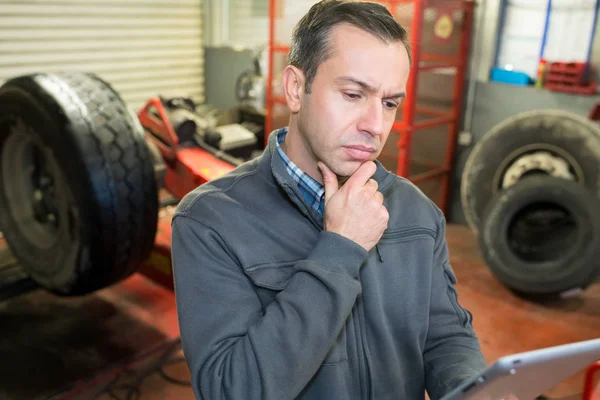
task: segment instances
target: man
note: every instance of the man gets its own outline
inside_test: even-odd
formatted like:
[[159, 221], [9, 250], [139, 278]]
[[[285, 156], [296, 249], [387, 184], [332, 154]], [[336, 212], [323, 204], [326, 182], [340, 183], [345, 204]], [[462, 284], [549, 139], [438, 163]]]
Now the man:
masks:
[[454, 274], [448, 262], [444, 218], [439, 209], [408, 181], [387, 171], [376, 161], [390, 132], [400, 102], [404, 98], [410, 63], [406, 32], [382, 5], [370, 3], [325, 1], [313, 6], [294, 29], [289, 64], [283, 74], [283, 87], [291, 115], [288, 128], [271, 133], [266, 152], [226, 176], [199, 187], [183, 199], [173, 220], [173, 257], [176, 294], [183, 347], [192, 376], [195, 395], [201, 399], [423, 399], [425, 390], [435, 400], [486, 366], [468, 312], [457, 302]]

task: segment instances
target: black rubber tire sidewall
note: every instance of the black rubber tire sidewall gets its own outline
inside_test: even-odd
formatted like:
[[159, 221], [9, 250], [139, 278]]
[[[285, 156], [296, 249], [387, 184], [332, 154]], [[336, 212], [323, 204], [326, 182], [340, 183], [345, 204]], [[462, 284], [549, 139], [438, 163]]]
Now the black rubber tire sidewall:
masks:
[[[479, 240], [484, 259], [492, 272], [504, 285], [519, 293], [531, 295], [556, 295], [569, 290], [587, 287], [598, 273], [600, 266], [600, 203], [590, 192], [575, 182], [558, 178], [540, 176], [527, 178], [508, 188], [495, 197], [486, 210], [481, 228]], [[524, 261], [515, 255], [508, 243], [508, 228], [514, 216], [526, 206], [540, 201], [558, 204], [571, 213], [577, 224], [577, 238], [574, 245], [561, 258], [535, 265]]]
[[499, 168], [505, 159], [514, 152], [527, 146], [537, 145], [541, 148], [548, 145], [559, 148], [577, 163], [583, 176], [582, 184], [600, 198], [600, 127], [588, 120], [570, 112], [558, 110], [536, 110], [519, 114], [497, 125], [491, 130], [477, 143], [467, 159], [461, 180], [461, 201], [465, 217], [472, 230], [477, 233], [481, 223], [481, 218], [491, 200], [499, 191], [494, 185]]
[[[85, 262], [80, 259], [96, 238], [94, 232], [89, 229], [101, 222], [94, 219], [101, 214], [89, 195], [91, 191], [83, 173], [85, 167], [81, 158], [71, 157], [76, 146], [71, 135], [62, 135], [61, 123], [51, 116], [52, 113], [58, 113], [58, 109], [52, 110], [43, 103], [52, 101], [33, 80], [24, 78], [16, 80], [0, 89], [0, 124], [13, 119], [20, 119], [34, 136], [33, 140], [40, 142], [47, 147], [53, 148], [55, 159], [65, 180], [69, 182], [80, 182], [80, 185], [74, 185], [70, 188], [76, 204], [89, 204], [84, 208], [78, 208], [82, 220], [89, 220], [91, 224], [80, 224], [78, 234], [81, 241], [76, 263]], [[21, 232], [18, 222], [12, 218], [4, 190], [0, 190], [0, 227], [11, 249], [23, 267], [37, 282], [46, 287], [51, 288], [71, 279], [72, 272], [63, 266], [73, 263], [66, 259], [70, 256], [56, 248], [51, 251], [39, 251]], [[8, 134], [0, 129], [0, 150], [8, 138]], [[61, 143], [61, 146], [56, 146], [52, 143]], [[104, 261], [111, 262], [104, 257]]]
[[[37, 138], [51, 149], [76, 202], [80, 221], [78, 232], [80, 237], [76, 259], [66, 262], [64, 255], [38, 250], [24, 239], [9, 212], [0, 212], [0, 226], [12, 251], [32, 278], [44, 288], [63, 295], [81, 295], [106, 287], [127, 277], [137, 270], [152, 249], [158, 216], [158, 196], [153, 168], [142, 131], [118, 93], [98, 77], [91, 74], [74, 73], [70, 74], [35, 74], [8, 80], [0, 89], [0, 113], [7, 113], [9, 109], [29, 125]], [[99, 118], [104, 109], [113, 120], [109, 123], [110, 135], [96, 130], [102, 123], [91, 119]], [[117, 161], [111, 153], [115, 144], [110, 141], [111, 137], [123, 147], [123, 161]], [[127, 165], [132, 166], [123, 177], [116, 170]], [[0, 207], [6, 207], [6, 199], [0, 198]], [[89, 111], [91, 103], [98, 112]]]

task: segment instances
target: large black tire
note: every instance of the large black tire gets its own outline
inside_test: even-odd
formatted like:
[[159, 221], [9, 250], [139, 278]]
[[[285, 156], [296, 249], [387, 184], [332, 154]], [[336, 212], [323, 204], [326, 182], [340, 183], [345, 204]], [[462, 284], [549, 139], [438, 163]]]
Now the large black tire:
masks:
[[554, 110], [536, 110], [521, 113], [495, 126], [478, 142], [469, 155], [461, 179], [461, 201], [466, 221], [473, 231], [477, 233], [481, 222], [481, 217], [490, 201], [502, 188], [501, 179], [511, 163], [524, 155], [544, 151], [564, 160], [569, 164], [572, 178], [600, 197], [600, 126], [580, 116], [566, 111]]
[[494, 275], [506, 286], [516, 292], [527, 295], [547, 295], [554, 296], [575, 289], [585, 289], [600, 272], [600, 201], [584, 187], [573, 181], [545, 176], [536, 176], [524, 179], [503, 191], [491, 202], [484, 215], [479, 238], [483, 256]]
[[0, 88], [0, 227], [13, 253], [31, 278], [44, 288], [61, 295], [82, 295], [111, 285], [131, 275], [148, 255], [153, 246], [158, 216], [158, 194], [153, 167], [145, 141], [143, 129], [134, 113], [111, 86], [93, 74], [71, 73], [67, 74], [36, 74], [17, 77], [6, 82]]

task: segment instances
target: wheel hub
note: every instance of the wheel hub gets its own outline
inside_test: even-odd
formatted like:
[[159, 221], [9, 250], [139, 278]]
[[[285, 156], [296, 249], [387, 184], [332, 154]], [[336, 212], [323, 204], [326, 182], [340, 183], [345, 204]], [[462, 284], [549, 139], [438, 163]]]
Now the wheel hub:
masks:
[[554, 177], [571, 180], [576, 180], [575, 176], [571, 173], [569, 163], [561, 157], [556, 156], [546, 151], [538, 151], [536, 152], [524, 155], [518, 158], [509, 166], [504, 175], [502, 181], [502, 189], [505, 189], [515, 184], [526, 175], [533, 173], [543, 173]]
[[10, 211], [18, 222], [25, 237], [33, 244], [41, 248], [50, 248], [58, 242], [60, 233], [60, 223], [64, 218], [67, 209], [65, 200], [58, 197], [66, 189], [57, 183], [58, 167], [51, 153], [41, 144], [33, 140], [33, 136], [26, 125], [21, 121], [17, 121], [10, 129], [10, 133], [4, 144], [0, 156], [2, 180]]

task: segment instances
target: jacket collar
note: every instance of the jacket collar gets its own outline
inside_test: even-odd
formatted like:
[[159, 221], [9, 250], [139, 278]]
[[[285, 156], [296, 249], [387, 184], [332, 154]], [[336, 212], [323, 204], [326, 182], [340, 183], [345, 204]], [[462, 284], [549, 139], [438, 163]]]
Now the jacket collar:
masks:
[[[268, 175], [267, 177], [273, 179], [275, 184], [281, 187], [288, 195], [293, 203], [297, 205], [302, 212], [316, 225], [320, 228], [322, 228], [321, 224], [317, 222], [319, 219], [312, 207], [305, 203], [296, 183], [289, 174], [283, 161], [277, 153], [277, 135], [275, 130], [269, 135], [267, 147], [258, 160], [262, 174]], [[379, 161], [375, 159], [376, 167], [376, 171], [373, 177], [378, 183], [380, 192], [384, 193], [394, 180], [396, 176], [385, 169]]]

